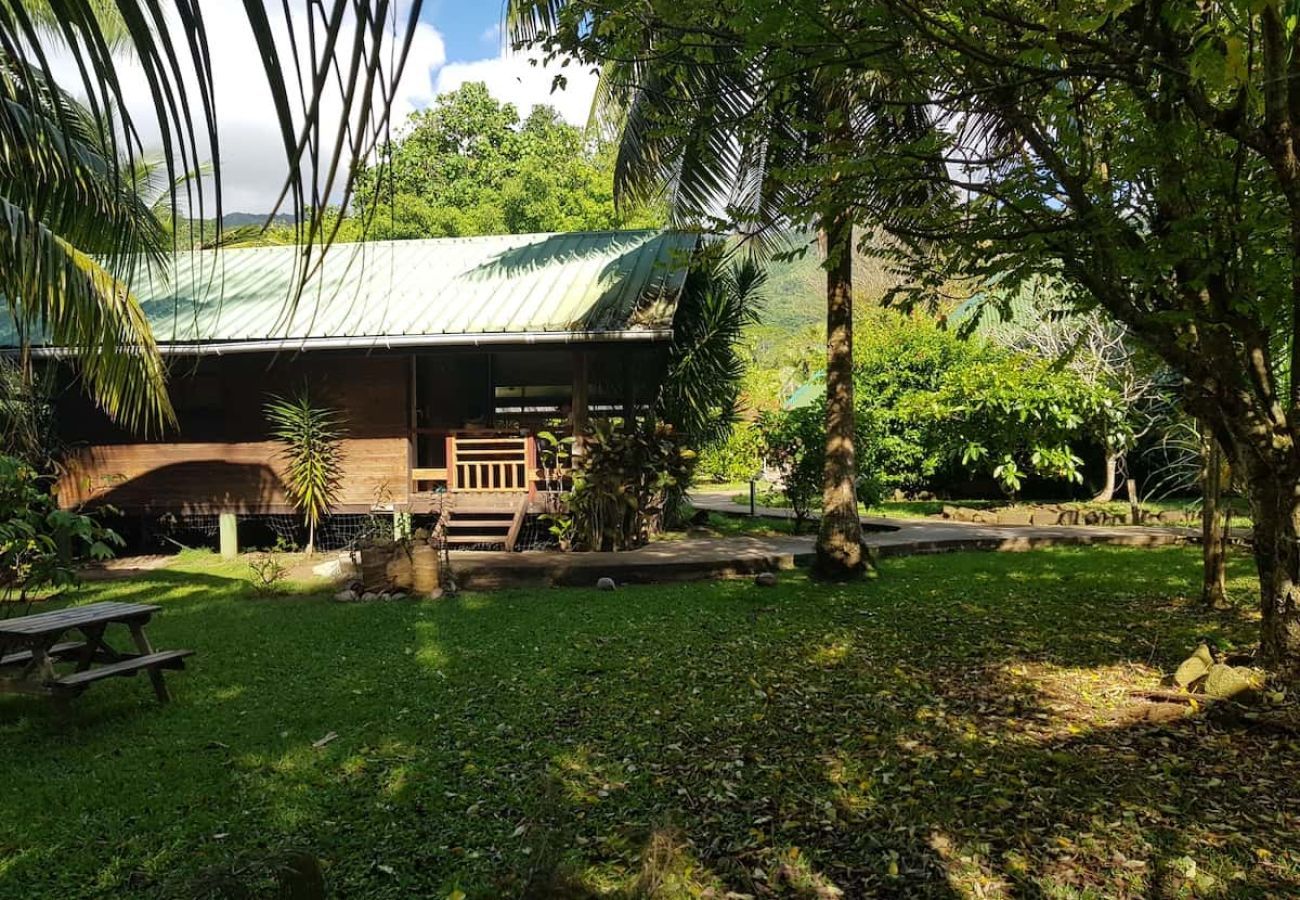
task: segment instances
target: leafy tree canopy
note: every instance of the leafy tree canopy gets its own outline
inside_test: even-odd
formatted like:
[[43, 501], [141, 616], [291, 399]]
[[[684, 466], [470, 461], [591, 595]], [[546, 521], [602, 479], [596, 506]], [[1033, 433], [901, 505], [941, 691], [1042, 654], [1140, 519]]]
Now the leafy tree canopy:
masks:
[[655, 227], [663, 223], [663, 212], [654, 206], [616, 208], [613, 187], [614, 152], [610, 146], [589, 140], [582, 130], [563, 121], [551, 106], [538, 106], [522, 121], [514, 105], [493, 98], [483, 83], [472, 82], [438, 98], [433, 106], [414, 115], [404, 133], [382, 149], [379, 161], [359, 176], [355, 214], [362, 220], [366, 236], [375, 239], [404, 239], [445, 236]]

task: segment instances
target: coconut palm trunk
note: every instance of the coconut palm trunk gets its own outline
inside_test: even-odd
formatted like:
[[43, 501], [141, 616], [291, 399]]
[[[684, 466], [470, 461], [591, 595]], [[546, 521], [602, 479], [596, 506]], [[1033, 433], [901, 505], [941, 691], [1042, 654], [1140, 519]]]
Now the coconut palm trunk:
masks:
[[852, 301], [853, 271], [852, 219], [848, 211], [841, 209], [826, 217], [823, 230], [827, 261], [826, 454], [824, 466], [823, 510], [816, 548], [815, 572], [819, 577], [837, 579], [860, 575], [866, 566], [856, 497], [855, 424], [853, 373], [853, 324]]

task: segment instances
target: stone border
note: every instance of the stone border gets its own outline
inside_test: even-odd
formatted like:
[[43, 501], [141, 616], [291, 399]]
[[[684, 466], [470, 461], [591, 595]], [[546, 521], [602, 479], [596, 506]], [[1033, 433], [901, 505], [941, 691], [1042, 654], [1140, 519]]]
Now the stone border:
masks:
[[[1056, 504], [1018, 504], [984, 509], [944, 504], [940, 516], [929, 518], [976, 524], [1055, 526], [1131, 526], [1132, 513], [1116, 513], [1090, 505]], [[1194, 522], [1185, 510], [1143, 510], [1139, 508], [1140, 524], [1168, 527], [1188, 527]]]

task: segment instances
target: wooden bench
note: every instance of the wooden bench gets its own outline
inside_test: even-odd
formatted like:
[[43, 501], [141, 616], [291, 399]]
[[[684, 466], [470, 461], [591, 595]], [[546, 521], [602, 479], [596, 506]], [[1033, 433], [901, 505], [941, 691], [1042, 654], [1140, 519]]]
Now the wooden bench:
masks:
[[[71, 641], [56, 644], [45, 651], [48, 656], [58, 658], [68, 657], [83, 649], [87, 644], [83, 641]], [[25, 650], [0, 657], [0, 668], [29, 664], [33, 659], [33, 651]]]
[[[162, 674], [165, 669], [183, 669], [190, 650], [155, 651], [145, 633], [145, 626], [159, 606], [116, 602], [104, 602], [0, 621], [0, 668], [7, 673], [0, 677], [0, 693], [22, 693], [59, 697], [75, 696], [96, 682], [107, 678], [131, 676], [141, 672], [147, 673], [160, 702], [168, 702], [169, 696]], [[105, 632], [112, 626], [126, 626], [134, 645], [134, 652], [123, 652], [106, 641]], [[56, 671], [55, 664], [73, 663], [72, 673]], [[78, 632], [82, 640], [67, 640], [68, 632]]]
[[150, 653], [133, 656], [95, 668], [86, 669], [58, 679], [52, 683], [60, 689], [79, 692], [95, 682], [106, 678], [132, 676], [143, 670], [184, 669], [184, 659], [193, 654], [193, 650], [177, 650]]

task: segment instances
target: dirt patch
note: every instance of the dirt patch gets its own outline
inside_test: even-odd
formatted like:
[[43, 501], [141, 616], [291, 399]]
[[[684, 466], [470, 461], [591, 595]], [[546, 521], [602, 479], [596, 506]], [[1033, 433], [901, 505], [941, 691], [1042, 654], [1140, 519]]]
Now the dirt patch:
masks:
[[146, 555], [122, 557], [89, 564], [79, 570], [80, 577], [86, 582], [103, 582], [130, 578], [166, 566], [173, 557], [169, 555], [153, 554]]

